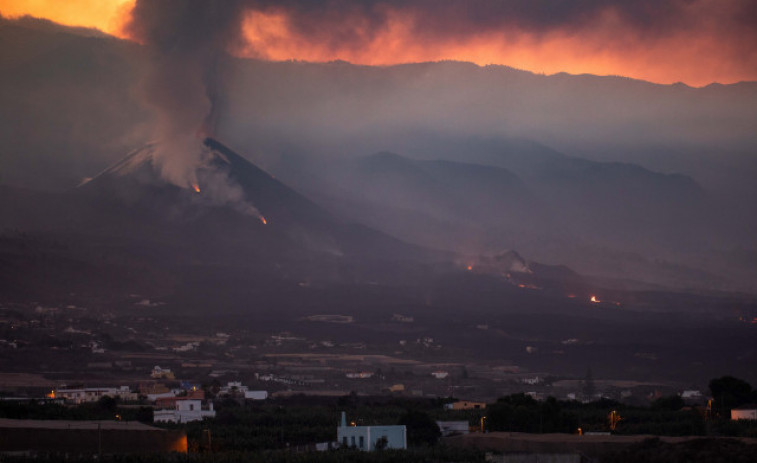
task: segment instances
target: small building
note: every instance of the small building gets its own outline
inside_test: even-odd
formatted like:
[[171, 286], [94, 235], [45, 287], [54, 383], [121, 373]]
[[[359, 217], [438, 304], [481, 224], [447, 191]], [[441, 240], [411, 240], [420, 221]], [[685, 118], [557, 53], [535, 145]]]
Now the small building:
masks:
[[467, 421], [436, 421], [436, 423], [439, 428], [441, 432], [442, 437], [447, 437], [457, 435], [461, 435], [468, 434], [470, 429]]
[[118, 388], [114, 387], [73, 388], [72, 389], [64, 388], [55, 390], [50, 393], [50, 398], [62, 398], [67, 402], [75, 404], [80, 404], [90, 402], [96, 402], [106, 396], [114, 398], [118, 398], [125, 401], [138, 400], [138, 394], [130, 391], [129, 386], [122, 386]]
[[372, 451], [380, 449], [407, 449], [407, 441], [406, 428], [404, 425], [382, 426], [365, 426], [347, 425], [345, 412], [342, 412], [340, 425], [337, 429], [337, 441], [344, 447], [356, 448], [365, 451]]
[[245, 399], [252, 400], [266, 400], [268, 397], [268, 392], [264, 390], [247, 390], [244, 394]]
[[680, 395], [682, 399], [687, 400], [696, 400], [702, 398], [702, 393], [698, 390], [683, 390]]
[[157, 379], [175, 379], [174, 373], [169, 369], [162, 368], [159, 366], [155, 366], [151, 373], [151, 377]]
[[738, 407], [731, 410], [731, 420], [757, 420], [757, 404], [751, 404]]
[[231, 397], [244, 396], [247, 391], [248, 391], [248, 387], [244, 385], [239, 381], [231, 381], [226, 383], [228, 385], [220, 387], [218, 394], [221, 396], [229, 396]]
[[437, 379], [443, 379], [448, 377], [449, 373], [446, 371], [439, 370], [431, 373], [432, 376]]
[[452, 410], [458, 410], [479, 409], [485, 409], [487, 404], [483, 402], [461, 401], [451, 403], [445, 404], [445, 409]]
[[200, 421], [206, 418], [214, 418], [217, 412], [214, 411], [212, 402], [208, 403], [204, 408], [200, 399], [187, 399], [177, 398], [175, 408], [171, 409], [154, 411], [154, 422], [162, 422], [185, 423], [195, 421]]

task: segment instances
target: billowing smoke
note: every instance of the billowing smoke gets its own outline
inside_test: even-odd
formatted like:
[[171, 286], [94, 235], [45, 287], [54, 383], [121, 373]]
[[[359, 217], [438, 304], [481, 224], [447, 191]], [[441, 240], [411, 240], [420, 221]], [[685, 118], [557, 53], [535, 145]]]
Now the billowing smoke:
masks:
[[149, 55], [150, 65], [141, 88], [144, 102], [156, 110], [157, 120], [154, 136], [160, 142], [156, 158], [165, 178], [176, 185], [187, 187], [197, 182], [196, 175], [203, 149], [202, 138], [213, 135], [217, 108], [215, 98], [218, 93], [220, 66], [224, 55], [240, 37], [243, 1], [234, 0], [214, 1], [202, 0], [139, 0], [132, 11], [130, 20], [125, 26], [125, 32], [146, 46]]

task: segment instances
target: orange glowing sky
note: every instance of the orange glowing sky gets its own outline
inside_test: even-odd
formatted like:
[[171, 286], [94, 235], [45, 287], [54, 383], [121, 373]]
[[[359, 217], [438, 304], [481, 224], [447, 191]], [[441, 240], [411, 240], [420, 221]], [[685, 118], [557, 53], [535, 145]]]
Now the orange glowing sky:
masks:
[[3, 16], [12, 18], [27, 15], [51, 20], [64, 25], [94, 28], [113, 35], [121, 36], [120, 31], [121, 25], [134, 4], [135, 0], [0, 0], [0, 12]]
[[[348, 12], [323, 27], [302, 27], [301, 21], [305, 14], [295, 17], [290, 10], [275, 4], [249, 8], [243, 20], [244, 44], [232, 51], [238, 55], [275, 60], [333, 61], [338, 59], [358, 64], [381, 65], [450, 59], [481, 64], [501, 64], [545, 74], [564, 72], [575, 74], [620, 75], [661, 83], [684, 82], [695, 87], [714, 82], [728, 83], [746, 80], [757, 80], [757, 49], [754, 45], [755, 25], [748, 20], [735, 24], [733, 18], [740, 14], [735, 7], [744, 8], [740, 1], [697, 0], [676, 5], [674, 28], [666, 26], [653, 31], [629, 24], [627, 19], [611, 8], [602, 10], [589, 20], [576, 25], [557, 24], [548, 28], [537, 28], [508, 23], [507, 28], [485, 28], [445, 33], [443, 27], [430, 32], [424, 28], [424, 19], [417, 9], [403, 8], [401, 3], [386, 4], [381, 10], [382, 21], [379, 27], [369, 25], [369, 18]], [[73, 26], [93, 27], [123, 38], [121, 27], [136, 0], [0, 0], [0, 13], [7, 17], [17, 17], [26, 14]], [[351, 39], [340, 39], [339, 32]]]

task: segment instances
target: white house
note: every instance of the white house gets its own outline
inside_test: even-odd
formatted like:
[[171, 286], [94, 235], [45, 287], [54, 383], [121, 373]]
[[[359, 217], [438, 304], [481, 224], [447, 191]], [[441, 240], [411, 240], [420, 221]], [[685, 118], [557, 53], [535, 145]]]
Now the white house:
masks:
[[219, 395], [232, 395], [232, 396], [245, 394], [248, 390], [248, 387], [244, 385], [239, 381], [232, 381], [228, 382], [226, 386], [222, 386], [219, 390]]
[[245, 396], [245, 399], [256, 400], [266, 400], [268, 397], [268, 392], [264, 390], [248, 390], [244, 392]]
[[404, 425], [386, 426], [347, 426], [345, 412], [342, 412], [340, 425], [337, 429], [337, 440], [343, 447], [353, 447], [365, 451], [372, 451], [383, 448], [388, 449], [407, 449], [407, 443], [406, 428]]
[[203, 408], [202, 401], [198, 399], [178, 399], [176, 402], [176, 408], [167, 410], [156, 410], [154, 413], [154, 422], [165, 422], [184, 423], [194, 421], [199, 421], [205, 418], [215, 418], [216, 412], [214, 411], [212, 401], [208, 404], [207, 408]]
[[757, 420], [757, 404], [751, 404], [738, 407], [731, 410], [731, 420]]

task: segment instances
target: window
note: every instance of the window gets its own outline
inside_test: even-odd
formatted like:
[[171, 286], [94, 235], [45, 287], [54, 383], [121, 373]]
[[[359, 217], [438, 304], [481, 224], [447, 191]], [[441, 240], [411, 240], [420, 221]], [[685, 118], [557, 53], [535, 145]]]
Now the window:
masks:
[[359, 439], [359, 448], [363, 449], [364, 447], [364, 436], [360, 436]]
[[355, 436], [351, 436], [351, 446], [353, 446], [354, 448], [355, 444]]
[[348, 444], [347, 438], [345, 435], [343, 438], [343, 446], [345, 446], [345, 448]]

